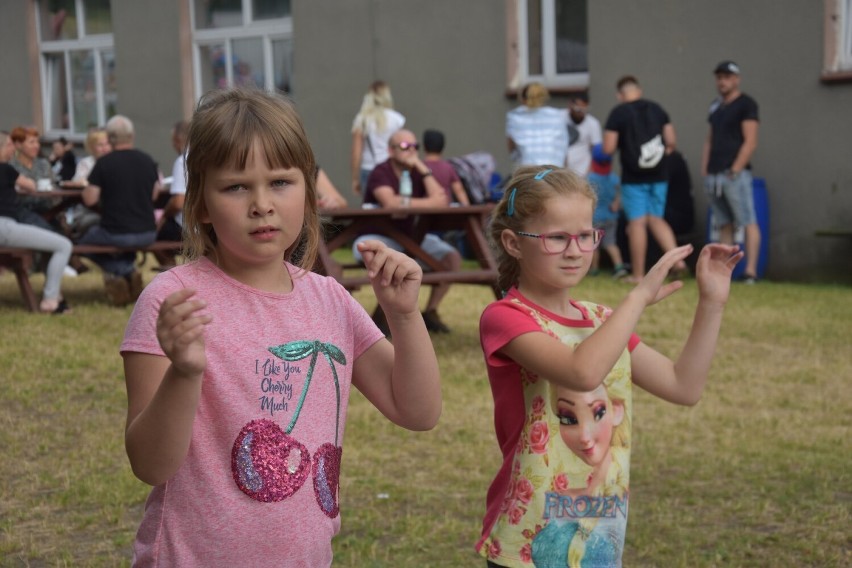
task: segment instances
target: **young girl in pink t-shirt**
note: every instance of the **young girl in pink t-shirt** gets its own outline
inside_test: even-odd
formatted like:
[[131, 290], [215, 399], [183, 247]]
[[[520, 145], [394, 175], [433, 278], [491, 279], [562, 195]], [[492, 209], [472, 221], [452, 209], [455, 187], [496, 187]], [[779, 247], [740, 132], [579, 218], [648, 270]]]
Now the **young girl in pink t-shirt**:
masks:
[[435, 426], [442, 408], [437, 360], [417, 304], [422, 272], [416, 262], [374, 240], [359, 246], [378, 301], [386, 315], [395, 342], [389, 343], [360, 305], [334, 279], [311, 273], [321, 236], [316, 200], [314, 155], [293, 105], [277, 95], [251, 90], [224, 90], [203, 96], [192, 120], [188, 141], [184, 241], [187, 263], [160, 274], [145, 289], [132, 314], [122, 346], [128, 396], [126, 448], [135, 475], [153, 487], [134, 546], [134, 566], [329, 566], [332, 560], [331, 539], [339, 531], [339, 477], [349, 388], [353, 383], [389, 420], [411, 430], [427, 430]]
[[489, 235], [498, 254], [499, 283], [508, 295], [486, 307], [480, 322], [481, 341], [495, 404], [495, 428], [504, 460], [489, 489], [482, 532], [477, 548], [491, 566], [513, 567], [620, 566], [628, 513], [631, 437], [632, 383], [673, 404], [697, 404], [704, 388], [728, 295], [732, 269], [743, 255], [735, 246], [707, 245], [699, 255], [696, 271], [699, 299], [691, 331], [675, 363], [642, 342], [633, 332], [644, 309], [670, 295], [683, 285], [678, 281], [666, 283], [667, 274], [693, 251], [690, 245], [669, 250], [615, 310], [573, 298], [572, 291], [588, 272], [594, 252], [602, 240], [603, 230], [593, 228], [595, 194], [586, 181], [566, 169], [536, 166], [517, 169], [504, 197], [493, 212]]

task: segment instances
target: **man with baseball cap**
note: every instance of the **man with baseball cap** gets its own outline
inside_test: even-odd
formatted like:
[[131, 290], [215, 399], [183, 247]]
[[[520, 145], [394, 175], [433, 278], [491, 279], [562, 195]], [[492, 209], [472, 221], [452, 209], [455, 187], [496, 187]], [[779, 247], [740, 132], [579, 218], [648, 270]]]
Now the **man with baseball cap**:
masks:
[[702, 172], [713, 212], [714, 221], [720, 228], [720, 240], [724, 243], [732, 244], [735, 226], [744, 227], [746, 262], [743, 278], [746, 283], [755, 283], [757, 276], [757, 265], [761, 236], [754, 205], [750, 160], [757, 146], [758, 132], [758, 106], [755, 100], [740, 91], [740, 68], [735, 62], [727, 60], [719, 63], [714, 70], [717, 90], [719, 95], [710, 106], [709, 117], [710, 129], [702, 152]]

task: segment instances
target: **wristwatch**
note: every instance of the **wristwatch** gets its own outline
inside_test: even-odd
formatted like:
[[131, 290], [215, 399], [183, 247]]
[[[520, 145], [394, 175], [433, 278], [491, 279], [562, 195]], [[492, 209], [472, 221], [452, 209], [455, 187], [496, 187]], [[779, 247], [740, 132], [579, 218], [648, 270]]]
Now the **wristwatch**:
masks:
[[433, 175], [433, 173], [431, 169], [427, 168], [427, 170], [426, 172], [422, 172], [420, 173], [421, 177], [425, 178], [429, 176]]

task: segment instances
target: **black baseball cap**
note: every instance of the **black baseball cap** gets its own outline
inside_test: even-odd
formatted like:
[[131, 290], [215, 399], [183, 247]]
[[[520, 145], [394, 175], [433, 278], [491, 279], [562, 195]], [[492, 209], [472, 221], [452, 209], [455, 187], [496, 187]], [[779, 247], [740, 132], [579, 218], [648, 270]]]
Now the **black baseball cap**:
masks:
[[740, 68], [735, 62], [728, 60], [720, 62], [715, 68], [714, 74], [718, 74], [722, 73], [727, 74], [733, 74], [740, 75]]

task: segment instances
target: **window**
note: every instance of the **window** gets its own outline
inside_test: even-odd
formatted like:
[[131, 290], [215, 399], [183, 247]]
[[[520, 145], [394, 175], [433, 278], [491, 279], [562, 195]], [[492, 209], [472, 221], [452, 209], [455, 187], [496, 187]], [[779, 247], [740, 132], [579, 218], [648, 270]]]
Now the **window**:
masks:
[[41, 0], [37, 5], [37, 14], [42, 92], [42, 106], [45, 131], [54, 134], [84, 135], [90, 127], [104, 124], [109, 117], [116, 113], [117, 97], [115, 82], [115, 61], [109, 0]]
[[825, 33], [826, 37], [824, 59], [823, 79], [828, 81], [837, 80], [847, 80], [852, 79], [852, 0], [826, 0], [825, 5]]
[[256, 86], [269, 90], [290, 91], [292, 70], [292, 20], [289, 0], [189, 0], [192, 4], [195, 86], [197, 97], [211, 89], [237, 85]]
[[534, 80], [541, 82], [550, 88], [586, 88], [589, 81], [588, 67], [587, 0], [518, 0], [518, 53], [519, 57], [518, 76], [521, 85]]

